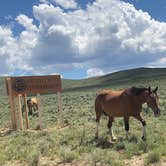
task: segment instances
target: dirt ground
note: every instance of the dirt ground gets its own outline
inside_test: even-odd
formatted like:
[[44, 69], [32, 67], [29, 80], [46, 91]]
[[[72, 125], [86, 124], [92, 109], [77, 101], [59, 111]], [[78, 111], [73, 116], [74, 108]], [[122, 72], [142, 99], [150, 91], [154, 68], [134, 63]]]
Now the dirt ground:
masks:
[[[124, 161], [125, 165], [128, 166], [146, 166], [145, 161], [146, 156], [147, 158], [147, 154], [143, 154], [145, 155], [135, 156], [134, 155], [131, 159], [127, 160]], [[151, 164], [151, 166], [166, 166], [166, 158], [162, 158], [160, 162], [158, 163]]]

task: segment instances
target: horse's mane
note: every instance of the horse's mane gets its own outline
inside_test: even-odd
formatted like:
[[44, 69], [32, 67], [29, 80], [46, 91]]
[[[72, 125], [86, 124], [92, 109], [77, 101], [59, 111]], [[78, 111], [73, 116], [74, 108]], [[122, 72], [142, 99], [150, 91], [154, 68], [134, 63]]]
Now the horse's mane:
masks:
[[131, 94], [135, 96], [137, 96], [141, 94], [143, 92], [149, 89], [145, 88], [141, 88], [135, 87], [131, 87], [130, 90]]

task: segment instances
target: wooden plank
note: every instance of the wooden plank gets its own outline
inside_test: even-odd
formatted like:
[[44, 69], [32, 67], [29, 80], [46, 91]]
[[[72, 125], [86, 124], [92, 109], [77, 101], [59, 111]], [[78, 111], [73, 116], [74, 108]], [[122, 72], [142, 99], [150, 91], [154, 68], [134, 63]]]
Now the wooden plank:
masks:
[[17, 122], [15, 108], [14, 97], [12, 93], [12, 89], [11, 78], [10, 77], [6, 78], [7, 82], [6, 80], [7, 84], [7, 88], [9, 92], [9, 97], [10, 109], [11, 117], [12, 129], [15, 130], [17, 129]]
[[26, 125], [26, 129], [29, 129], [29, 123], [28, 112], [27, 99], [27, 95], [25, 94], [24, 93], [23, 97], [25, 108], [25, 115]]
[[62, 128], [64, 125], [64, 117], [63, 113], [62, 106], [61, 94], [59, 91], [57, 95], [58, 95], [58, 105], [59, 119], [59, 123]]
[[14, 129], [17, 130], [17, 118], [15, 106], [15, 99], [14, 101], [15, 98], [12, 94], [12, 103], [13, 107], [12, 105], [13, 109], [13, 113], [14, 123]]
[[42, 129], [42, 113], [41, 104], [41, 100], [40, 93], [37, 93], [38, 109], [39, 120], [38, 129]]
[[21, 95], [18, 95], [18, 105], [19, 113], [20, 125], [20, 129], [23, 130], [24, 130], [23, 121], [22, 113], [21, 100]]
[[[12, 86], [12, 90], [14, 95], [23, 94], [27, 93], [26, 94], [49, 93], [54, 93], [61, 92], [62, 90], [61, 79], [60, 75], [52, 75], [50, 76], [31, 76], [15, 77], [11, 77]], [[8, 93], [8, 88], [7, 91]]]

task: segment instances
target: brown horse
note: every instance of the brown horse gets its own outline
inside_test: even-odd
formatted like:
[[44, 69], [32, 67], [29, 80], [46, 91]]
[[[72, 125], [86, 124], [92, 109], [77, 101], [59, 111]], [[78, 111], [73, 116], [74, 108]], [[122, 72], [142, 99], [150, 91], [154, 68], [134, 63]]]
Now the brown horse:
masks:
[[155, 116], [159, 115], [160, 114], [160, 110], [158, 106], [158, 97], [157, 93], [158, 87], [155, 88], [155, 90], [151, 90], [151, 88], [139, 88], [133, 87], [128, 89], [120, 91], [106, 90], [104, 90], [97, 94], [97, 96], [95, 102], [96, 121], [97, 123], [96, 129], [96, 133], [95, 137], [98, 138], [98, 129], [100, 118], [103, 112], [105, 114], [109, 117], [108, 123], [107, 127], [108, 126], [111, 137], [112, 140], [116, 140], [116, 138], [113, 133], [112, 128], [112, 123], [114, 119], [114, 117], [124, 117], [124, 121], [126, 133], [126, 137], [128, 138], [129, 124], [129, 117], [131, 116], [135, 118], [141, 122], [143, 126], [143, 134], [142, 139], [146, 140], [146, 124], [145, 120], [141, 117], [140, 113], [142, 109], [142, 106], [145, 102], [153, 111]]
[[[38, 101], [36, 97], [33, 97], [27, 100], [28, 111], [28, 115], [34, 115], [34, 112], [37, 116], [38, 114], [37, 115], [38, 111]], [[22, 110], [22, 112], [25, 112], [25, 105], [23, 105]]]
[[33, 111], [34, 112], [36, 113], [38, 110], [38, 101], [36, 97], [34, 97], [27, 100], [27, 105], [29, 110], [29, 114], [32, 115], [33, 115]]

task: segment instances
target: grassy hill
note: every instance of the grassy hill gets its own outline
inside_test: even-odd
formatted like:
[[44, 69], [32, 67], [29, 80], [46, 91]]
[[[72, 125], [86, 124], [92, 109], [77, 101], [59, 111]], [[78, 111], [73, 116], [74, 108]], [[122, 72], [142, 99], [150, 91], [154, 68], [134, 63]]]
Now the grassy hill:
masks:
[[65, 91], [82, 90], [95, 88], [110, 87], [114, 87], [132, 84], [135, 85], [141, 84], [147, 82], [147, 84], [150, 84], [150, 82], [160, 80], [166, 80], [166, 68], [137, 68], [139, 69], [134, 69], [122, 71], [117, 72], [103, 76], [85, 79], [79, 80], [68, 80], [64, 79], [63, 82], [63, 87]]

